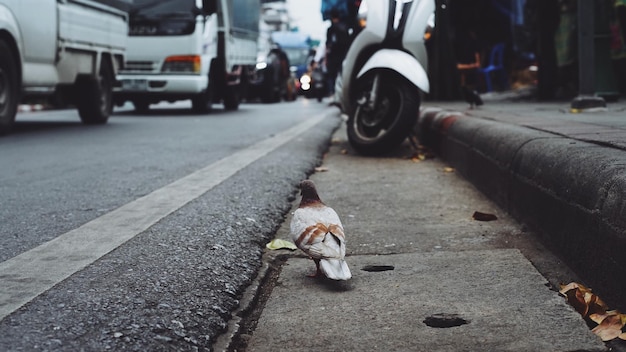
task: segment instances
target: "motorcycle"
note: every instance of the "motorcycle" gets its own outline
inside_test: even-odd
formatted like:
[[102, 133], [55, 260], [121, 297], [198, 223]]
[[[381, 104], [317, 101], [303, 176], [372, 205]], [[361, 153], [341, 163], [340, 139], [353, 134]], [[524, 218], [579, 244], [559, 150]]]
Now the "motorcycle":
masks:
[[326, 84], [324, 83], [325, 79], [324, 73], [322, 69], [321, 65], [318, 64], [312, 69], [308, 72], [302, 75], [300, 79], [300, 88], [304, 95], [309, 99], [316, 98], [318, 102], [322, 102], [327, 93]]
[[429, 92], [429, 82], [427, 74], [427, 54], [423, 36], [435, 10], [434, 0], [363, 0], [359, 9], [359, 20], [366, 24], [353, 39], [342, 65], [342, 71], [336, 82], [335, 91], [336, 100], [340, 102], [342, 111], [348, 116], [347, 125], [348, 140], [354, 149], [361, 154], [374, 155], [388, 152], [402, 143], [409, 135], [417, 120], [422, 92]]
[[326, 96], [327, 92], [324, 81], [325, 81], [325, 77], [321, 67], [318, 65], [311, 71], [312, 90], [313, 94], [320, 103], [325, 96]]

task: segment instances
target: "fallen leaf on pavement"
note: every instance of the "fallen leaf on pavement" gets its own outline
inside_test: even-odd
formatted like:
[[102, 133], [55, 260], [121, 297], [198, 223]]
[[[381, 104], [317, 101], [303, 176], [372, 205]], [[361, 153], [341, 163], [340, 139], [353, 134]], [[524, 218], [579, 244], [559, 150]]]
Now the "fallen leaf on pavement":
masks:
[[565, 285], [563, 284], [560, 285], [560, 290], [559, 292], [563, 295], [568, 291], [573, 289], [580, 288], [584, 288], [585, 291], [589, 291], [589, 289], [588, 289], [582, 285], [575, 282], [571, 282], [571, 283]]
[[[567, 298], [569, 303], [585, 318], [589, 317], [589, 318], [597, 323], [603, 320], [599, 319], [607, 313], [608, 307], [603, 301], [588, 288], [581, 284], [573, 282], [566, 285], [561, 285], [561, 288], [559, 292]], [[595, 315], [592, 318], [591, 315]]]
[[434, 158], [434, 155], [432, 153], [428, 152], [424, 153], [422, 152], [418, 152], [414, 154], [413, 154], [411, 158], [412, 160], [415, 159], [422, 161], [427, 160], [425, 159], [430, 159]]
[[490, 221], [497, 220], [497, 216], [493, 214], [480, 212], [479, 211], [475, 211], [472, 217], [473, 217], [474, 220], [481, 221]]
[[282, 249], [286, 249], [295, 250], [297, 249], [296, 245], [292, 242], [281, 239], [275, 239], [270, 242], [266, 244], [266, 248], [273, 250]]
[[621, 314], [617, 313], [612, 315], [607, 316], [599, 325], [595, 327], [592, 331], [604, 341], [608, 341], [614, 339], [618, 337], [622, 334], [621, 328], [625, 325]]
[[327, 167], [316, 167], [315, 170], [315, 172], [325, 172], [329, 170]]
[[626, 314], [623, 314], [616, 310], [608, 310], [608, 306], [596, 295], [588, 288], [581, 284], [573, 282], [566, 285], [561, 285], [559, 292], [567, 298], [569, 304], [576, 309], [589, 324], [599, 324], [591, 330], [604, 341], [608, 341], [617, 338], [626, 340], [626, 333], [621, 331], [626, 324]]
[[569, 290], [564, 293], [565, 297], [566, 297], [568, 302], [581, 316], [586, 317], [588, 313], [589, 308], [585, 301], [584, 297], [584, 293], [577, 288]]
[[455, 170], [454, 168], [450, 167], [444, 167], [443, 170], [444, 172], [449, 173], [454, 172]]
[[585, 301], [589, 307], [588, 312], [589, 315], [602, 315], [607, 314], [608, 307], [600, 298], [600, 297], [588, 291], [585, 295]]

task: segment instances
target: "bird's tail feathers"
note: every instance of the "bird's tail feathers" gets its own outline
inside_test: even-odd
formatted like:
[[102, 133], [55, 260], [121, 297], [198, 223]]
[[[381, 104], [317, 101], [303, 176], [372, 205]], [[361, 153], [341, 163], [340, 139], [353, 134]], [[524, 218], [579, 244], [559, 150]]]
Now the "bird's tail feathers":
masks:
[[320, 268], [323, 273], [330, 279], [335, 280], [347, 280], [351, 278], [351, 273], [349, 268], [345, 260], [341, 259], [320, 259]]

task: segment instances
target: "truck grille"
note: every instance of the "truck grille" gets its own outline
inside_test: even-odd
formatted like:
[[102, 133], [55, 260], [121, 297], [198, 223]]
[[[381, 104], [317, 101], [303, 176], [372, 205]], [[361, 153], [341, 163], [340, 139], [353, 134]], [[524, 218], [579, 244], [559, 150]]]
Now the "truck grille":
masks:
[[150, 61], [127, 61], [124, 68], [124, 72], [158, 72], [159, 70], [158, 63]]

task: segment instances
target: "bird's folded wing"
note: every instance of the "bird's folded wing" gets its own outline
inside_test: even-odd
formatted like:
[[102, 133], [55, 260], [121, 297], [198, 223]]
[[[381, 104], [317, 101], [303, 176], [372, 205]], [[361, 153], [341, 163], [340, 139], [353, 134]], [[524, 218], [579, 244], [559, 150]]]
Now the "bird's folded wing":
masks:
[[[345, 245], [343, 242], [343, 230], [338, 225], [331, 225], [328, 227], [321, 223], [317, 223], [317, 224], [309, 226], [299, 235], [295, 241], [296, 245], [308, 254], [315, 258], [343, 258], [345, 254]], [[330, 231], [329, 227], [333, 229], [336, 234]]]
[[341, 239], [331, 232], [326, 232], [320, 240], [310, 244], [306, 250], [312, 257], [317, 258], [328, 258], [343, 259], [345, 255], [345, 245]]

